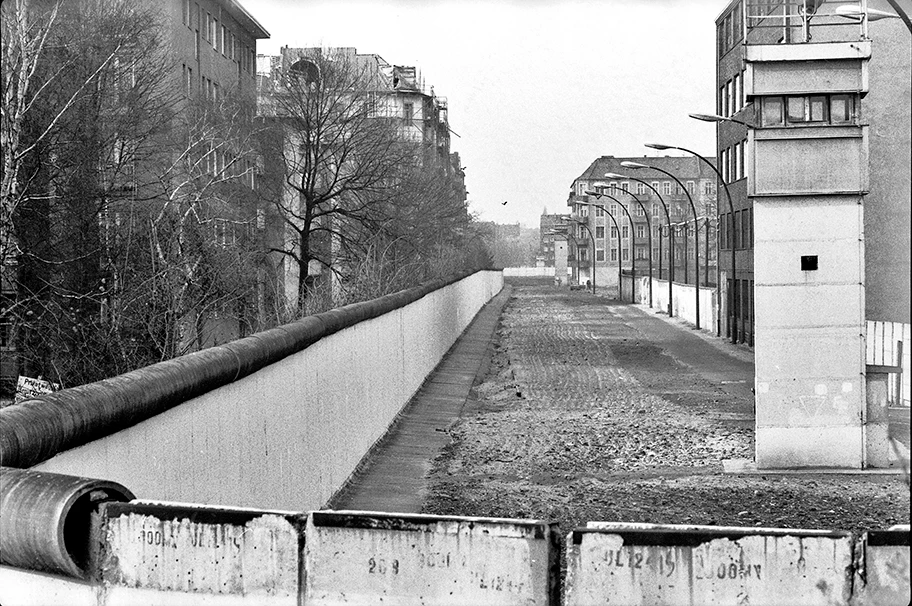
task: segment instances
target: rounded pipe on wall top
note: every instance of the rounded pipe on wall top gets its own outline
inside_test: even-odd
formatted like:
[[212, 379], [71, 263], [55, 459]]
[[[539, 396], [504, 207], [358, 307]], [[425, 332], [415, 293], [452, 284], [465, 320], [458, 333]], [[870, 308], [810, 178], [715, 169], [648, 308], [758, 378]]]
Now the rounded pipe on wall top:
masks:
[[44, 572], [59, 573], [78, 578], [86, 578], [90, 573], [92, 541], [90, 535], [93, 527], [92, 517], [102, 503], [114, 501], [129, 501], [135, 498], [130, 490], [115, 482], [51, 473], [0, 467], [0, 545], [0, 562], [5, 565]]
[[305, 318], [222, 345], [199, 351], [100, 381], [32, 398], [0, 410], [0, 460], [8, 467], [27, 468], [38, 464], [59, 453], [125, 429], [217, 388], [234, 382], [284, 358], [301, 351], [324, 337], [368, 319], [374, 318], [414, 302], [432, 292], [475, 274], [476, 269], [459, 273], [446, 279], [438, 279], [370, 301], [361, 302]]

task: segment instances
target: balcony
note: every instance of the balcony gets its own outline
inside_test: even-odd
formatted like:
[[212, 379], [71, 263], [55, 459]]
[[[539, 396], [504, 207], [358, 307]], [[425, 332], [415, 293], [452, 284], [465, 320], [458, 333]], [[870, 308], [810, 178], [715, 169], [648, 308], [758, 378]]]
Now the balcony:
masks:
[[866, 0], [854, 2], [855, 10], [845, 8], [854, 4], [845, 0], [746, 0], [732, 10], [730, 26], [733, 38], [737, 38], [741, 31], [745, 32], [744, 41], [747, 46], [757, 45], [766, 46], [837, 42], [854, 42], [867, 39], [868, 24]]

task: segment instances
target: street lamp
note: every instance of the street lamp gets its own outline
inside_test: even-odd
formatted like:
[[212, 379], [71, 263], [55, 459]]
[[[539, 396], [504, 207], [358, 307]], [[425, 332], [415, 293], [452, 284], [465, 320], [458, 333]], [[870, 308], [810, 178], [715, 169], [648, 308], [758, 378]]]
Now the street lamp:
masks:
[[[674, 149], [688, 153], [696, 157], [710, 167], [716, 174], [726, 193], [732, 220], [734, 220], [734, 207], [728, 186], [717, 167], [707, 159], [698, 153], [688, 149], [674, 146], [670, 146], [661, 144], [652, 143], [645, 146], [657, 150], [663, 150]], [[734, 290], [735, 283], [736, 251], [733, 244], [731, 253], [732, 277], [732, 334], [731, 338], [733, 343], [738, 343], [738, 336], [737, 332], [738, 320], [738, 297]], [[718, 303], [721, 309], [721, 299]]]
[[[592, 268], [591, 277], [592, 292], [595, 294], [596, 281], [595, 274], [595, 248], [596, 248], [594, 235], [589, 227], [585, 222], [578, 220], [574, 220], [573, 223], [584, 227], [588, 233], [589, 236], [592, 243], [592, 257], [591, 264]], [[579, 252], [579, 248], [577, 244], [577, 255]]]
[[[617, 203], [627, 216], [630, 227], [631, 270], [632, 280], [632, 284], [631, 303], [635, 302], [635, 281], [636, 277], [635, 268], [635, 248], [636, 244], [635, 235], [635, 227], [632, 217], [624, 204], [618, 199], [602, 191], [600, 192], [586, 192], [599, 198], [603, 196], [612, 199]], [[620, 230], [618, 230], [618, 250], [621, 250], [622, 235]], [[622, 281], [619, 285], [619, 300], [622, 300], [621, 293]], [[618, 262], [620, 268], [623, 261], [619, 258]], [[622, 272], [619, 271], [619, 276], [622, 280]], [[605, 214], [611, 214], [609, 211]]]
[[695, 119], [708, 122], [713, 122], [717, 123], [722, 122], [731, 122], [751, 128], [755, 128], [755, 125], [743, 121], [735, 118], [712, 114], [705, 114], [693, 113], [688, 115]]
[[[684, 192], [688, 200], [694, 216], [695, 236], [695, 254], [696, 268], [695, 284], [696, 328], [700, 329], [700, 291], [699, 268], [699, 232], [697, 222], [697, 212], [689, 190], [686, 187], [675, 175], [661, 168], [634, 162], [626, 162], [621, 164], [629, 168], [640, 169], [644, 168], [654, 170], [672, 178]], [[686, 249], [687, 235], [685, 230], [685, 249]], [[686, 265], [685, 266], [685, 283], [687, 282]], [[685, 262], [686, 260], [686, 250], [685, 251]], [[648, 148], [652, 144], [647, 144]]]
[[649, 213], [639, 198], [630, 191], [621, 189], [621, 191], [630, 195], [641, 209], [646, 220], [648, 235], [648, 251], [649, 285], [649, 305], [651, 309], [653, 304], [652, 287], [653, 272], [652, 249], [652, 231]]
[[[673, 235], [670, 227], [671, 223], [668, 207], [658, 190], [644, 180], [616, 173], [610, 172], [605, 174], [605, 178], [630, 180], [640, 183], [647, 187], [655, 193], [661, 204], [666, 217], [666, 223], [669, 233], [669, 275], [668, 284], [669, 288], [668, 299], [668, 316], [672, 318], [672, 293], [674, 270], [674, 266], [672, 257], [673, 253]], [[660, 247], [659, 256], [659, 268], [660, 280], [662, 273], [662, 256], [661, 245], [662, 243], [660, 231], [659, 243]], [[630, 167], [629, 165], [638, 163], [623, 161], [620, 166]]]
[[[619, 247], [620, 249], [620, 234], [621, 232], [618, 224], [616, 220], [610, 212], [608, 212], [604, 205], [590, 203], [591, 206], [599, 207], [606, 211], [605, 215], [609, 217], [614, 225], [618, 235]], [[619, 258], [618, 263], [618, 301], [622, 301], [621, 291], [622, 277], [622, 266]], [[595, 192], [587, 191], [586, 194], [595, 196], [599, 199], [603, 194]]]

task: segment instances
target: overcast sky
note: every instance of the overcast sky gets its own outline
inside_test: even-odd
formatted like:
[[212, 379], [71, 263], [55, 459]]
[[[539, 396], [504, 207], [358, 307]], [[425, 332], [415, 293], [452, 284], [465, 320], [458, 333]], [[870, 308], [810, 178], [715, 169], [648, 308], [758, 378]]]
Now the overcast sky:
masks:
[[350, 46], [362, 53], [376, 53], [392, 64], [416, 66], [437, 95], [448, 98], [453, 151], [459, 151], [465, 168], [470, 209], [482, 220], [538, 226], [541, 211], [564, 212], [571, 183], [600, 155], [655, 155], [643, 142], [660, 142], [680, 145], [713, 156], [715, 127], [687, 117], [692, 112], [714, 113], [714, 20], [727, 4], [726, 0], [487, 0], [481, 3], [462, 0], [241, 0], [245, 7], [272, 36], [258, 44], [258, 54], [278, 54], [280, 46]]

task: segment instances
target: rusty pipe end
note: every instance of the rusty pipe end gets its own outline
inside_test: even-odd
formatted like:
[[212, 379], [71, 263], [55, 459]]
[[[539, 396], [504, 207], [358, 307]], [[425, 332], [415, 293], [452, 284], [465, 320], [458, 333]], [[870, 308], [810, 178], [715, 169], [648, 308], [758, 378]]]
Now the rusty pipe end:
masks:
[[111, 481], [28, 470], [0, 467], [0, 510], [4, 511], [0, 519], [0, 560], [3, 564], [21, 568], [61, 574], [81, 578], [89, 576], [93, 550], [92, 529], [92, 516], [103, 502], [132, 500], [134, 496], [132, 492], [120, 484]]

